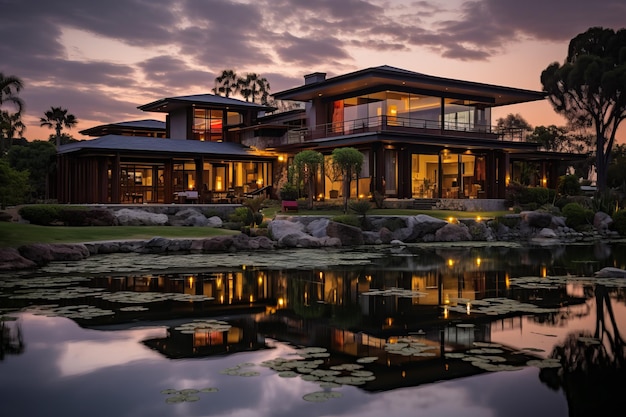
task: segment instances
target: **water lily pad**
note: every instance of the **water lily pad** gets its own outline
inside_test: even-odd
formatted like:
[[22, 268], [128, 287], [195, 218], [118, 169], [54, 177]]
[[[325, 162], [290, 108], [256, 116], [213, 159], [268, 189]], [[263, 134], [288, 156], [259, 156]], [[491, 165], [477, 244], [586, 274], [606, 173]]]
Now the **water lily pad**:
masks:
[[330, 399], [339, 398], [343, 395], [339, 392], [335, 391], [319, 391], [304, 395], [303, 398], [305, 401], [314, 402], [324, 402]]

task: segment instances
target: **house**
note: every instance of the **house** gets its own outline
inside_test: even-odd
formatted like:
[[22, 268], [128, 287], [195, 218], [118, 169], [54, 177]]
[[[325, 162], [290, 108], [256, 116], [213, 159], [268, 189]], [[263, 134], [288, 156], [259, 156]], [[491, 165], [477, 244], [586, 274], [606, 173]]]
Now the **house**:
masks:
[[[83, 131], [99, 138], [61, 146], [59, 150], [59, 201], [67, 203], [160, 203], [187, 202], [185, 197], [193, 196], [193, 202], [236, 202], [242, 195], [264, 190], [274, 195], [286, 179], [293, 156], [301, 150], [314, 149], [329, 158], [333, 148], [351, 146], [364, 154], [363, 167], [352, 187], [351, 197], [380, 194], [401, 199], [437, 198], [465, 199], [504, 198], [505, 188], [518, 163], [533, 161], [540, 167], [540, 186], [556, 187], [561, 161], [572, 156], [538, 151], [538, 144], [526, 142], [521, 132], [496, 130], [492, 125], [491, 111], [494, 107], [543, 100], [546, 95], [541, 92], [437, 77], [387, 66], [378, 66], [330, 78], [323, 73], [306, 74], [303, 85], [273, 94], [276, 99], [302, 103], [303, 107], [277, 114], [272, 107], [209, 94], [165, 98], [140, 106], [143, 111], [166, 113], [165, 126], [150, 120], [99, 126]], [[315, 197], [329, 199], [338, 179], [319, 175], [315, 185]]]

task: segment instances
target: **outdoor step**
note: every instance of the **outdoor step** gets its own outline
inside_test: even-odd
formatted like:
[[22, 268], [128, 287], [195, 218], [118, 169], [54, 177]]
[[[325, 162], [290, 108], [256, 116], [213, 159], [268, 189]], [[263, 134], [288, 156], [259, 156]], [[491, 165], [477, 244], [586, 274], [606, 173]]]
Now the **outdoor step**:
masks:
[[429, 198], [418, 198], [413, 200], [413, 203], [412, 208], [418, 210], [430, 210], [436, 205], [437, 199]]

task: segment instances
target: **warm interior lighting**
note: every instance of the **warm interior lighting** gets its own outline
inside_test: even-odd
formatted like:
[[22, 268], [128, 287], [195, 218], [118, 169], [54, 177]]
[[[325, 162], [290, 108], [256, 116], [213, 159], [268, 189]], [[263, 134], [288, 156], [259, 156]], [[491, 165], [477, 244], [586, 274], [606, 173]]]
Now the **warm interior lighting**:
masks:
[[475, 260], [477, 266], [480, 266], [482, 261], [480, 257], [476, 258], [476, 262]]
[[253, 303], [254, 301], [253, 295], [251, 294], [249, 298], [250, 303]]
[[223, 189], [223, 185], [222, 178], [221, 176], [217, 176], [216, 179], [216, 190], [218, 191], [222, 191]]
[[262, 285], [263, 283], [263, 278], [261, 277], [259, 277], [258, 280], [259, 285]]
[[444, 319], [447, 319], [449, 315], [449, 311], [447, 306], [445, 306], [444, 309], [443, 313]]
[[541, 276], [542, 278], [546, 278], [547, 276], [547, 268], [546, 266], [542, 266], [541, 271]]
[[454, 265], [454, 260], [450, 259], [448, 259], [447, 263], [449, 267], [453, 267]]
[[194, 280], [194, 278], [193, 277], [189, 277], [188, 280], [189, 288], [193, 288]]
[[468, 302], [466, 305], [466, 311], [467, 315], [470, 315], [471, 313], [471, 304]]
[[278, 297], [278, 305], [279, 307], [283, 307], [284, 305], [284, 300], [281, 296], [279, 299]]
[[279, 155], [278, 157], [278, 161], [281, 162], [285, 161], [284, 160], [284, 156], [283, 155]]

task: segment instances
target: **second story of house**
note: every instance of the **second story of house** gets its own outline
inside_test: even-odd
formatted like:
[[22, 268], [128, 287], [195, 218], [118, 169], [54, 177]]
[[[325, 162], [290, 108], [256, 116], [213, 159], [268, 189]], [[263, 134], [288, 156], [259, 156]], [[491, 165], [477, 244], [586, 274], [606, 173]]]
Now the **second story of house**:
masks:
[[210, 94], [193, 95], [163, 98], [159, 100], [137, 107], [143, 111], [166, 113], [166, 137], [173, 139], [192, 140], [218, 142], [240, 142], [240, 137], [236, 132], [242, 128], [254, 125], [260, 115], [267, 111], [275, 110], [274, 108], [258, 104]]
[[284, 141], [305, 141], [370, 132], [392, 132], [415, 133], [423, 135], [473, 137], [489, 140], [523, 140], [521, 133], [518, 137], [510, 132], [499, 132], [493, 127], [491, 110], [496, 107], [545, 99], [545, 94], [541, 92], [432, 76], [388, 66], [378, 66], [326, 79], [326, 73], [315, 73], [306, 75], [304, 85], [273, 94], [276, 99], [297, 101], [306, 103], [306, 128], [286, 136]]

